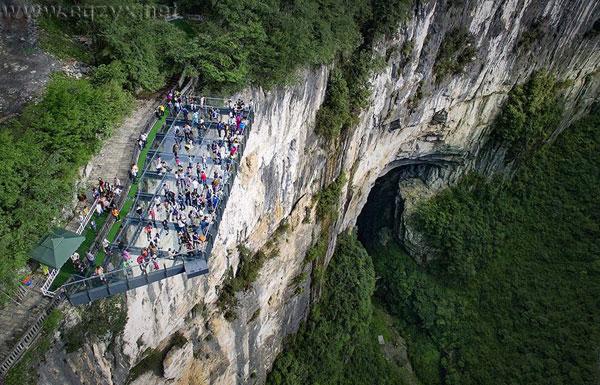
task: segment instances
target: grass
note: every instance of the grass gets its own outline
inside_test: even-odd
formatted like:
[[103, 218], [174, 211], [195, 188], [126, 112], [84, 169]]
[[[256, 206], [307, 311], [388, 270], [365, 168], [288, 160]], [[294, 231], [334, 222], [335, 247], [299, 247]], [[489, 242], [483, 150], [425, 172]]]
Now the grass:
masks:
[[[77, 251], [83, 259], [95, 241], [99, 231], [103, 226], [108, 218], [108, 213], [104, 213], [98, 217], [95, 213], [93, 217], [96, 223], [96, 231], [88, 224], [83, 233], [85, 240], [80, 246]], [[138, 166], [140, 170], [143, 170], [148, 153], [159, 130], [165, 122], [168, 115], [168, 109], [164, 116], [155, 123], [150, 131], [146, 145], [140, 153], [138, 160]], [[73, 274], [79, 274], [69, 259], [62, 267], [50, 290], [55, 290], [64, 284]], [[121, 211], [120, 217], [123, 218], [128, 214], [135, 200], [139, 184], [139, 179], [131, 185], [124, 204]], [[113, 242], [119, 232], [122, 222], [116, 222], [111, 227], [106, 237], [108, 241]], [[99, 250], [96, 256], [96, 264], [100, 266], [104, 262], [106, 255], [103, 250]]]
[[[139, 155], [137, 164], [141, 173], [144, 168], [148, 153], [159, 130], [165, 122], [169, 111], [167, 109], [163, 117], [156, 121], [149, 133], [146, 145]], [[126, 199], [120, 212], [120, 218], [125, 218], [128, 214], [132, 207], [139, 188], [139, 182], [140, 178], [138, 177], [136, 181], [131, 185]], [[119, 221], [114, 223], [108, 232], [106, 238], [109, 242], [113, 242], [118, 234], [123, 222]], [[99, 251], [96, 259], [101, 265], [105, 258], [105, 254], [103, 251]]]

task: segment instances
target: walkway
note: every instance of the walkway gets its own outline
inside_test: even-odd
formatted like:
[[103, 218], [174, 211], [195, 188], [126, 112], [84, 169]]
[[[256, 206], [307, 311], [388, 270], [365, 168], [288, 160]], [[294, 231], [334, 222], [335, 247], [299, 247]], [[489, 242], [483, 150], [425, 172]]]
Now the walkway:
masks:
[[152, 116], [155, 106], [157, 100], [137, 100], [134, 110], [111, 136], [98, 154], [90, 161], [91, 169], [89, 177], [90, 183], [95, 184], [96, 179], [101, 178], [112, 183], [114, 177], [117, 177], [124, 182], [127, 177], [130, 164], [131, 155], [137, 143], [139, 136], [146, 127], [144, 123], [148, 121]]
[[[186, 105], [186, 109], [190, 111], [187, 122], [180, 110], [175, 118], [169, 118], [153, 142], [138, 183], [136, 198], [127, 217], [122, 219], [119, 232], [111, 245], [107, 248], [108, 256], [105, 260], [105, 271], [91, 277], [67, 284], [64, 289], [72, 304], [78, 305], [146, 285], [171, 276], [185, 273], [188, 278], [208, 273], [208, 260], [226, 203], [238, 169], [238, 162], [242, 155], [250, 127], [252, 113], [246, 110], [236, 110], [236, 118], [229, 107], [210, 107], [198, 108], [199, 117], [206, 122], [203, 128], [191, 122], [193, 106]], [[216, 129], [220, 121], [221, 131]], [[224, 128], [229, 123], [231, 129]]]

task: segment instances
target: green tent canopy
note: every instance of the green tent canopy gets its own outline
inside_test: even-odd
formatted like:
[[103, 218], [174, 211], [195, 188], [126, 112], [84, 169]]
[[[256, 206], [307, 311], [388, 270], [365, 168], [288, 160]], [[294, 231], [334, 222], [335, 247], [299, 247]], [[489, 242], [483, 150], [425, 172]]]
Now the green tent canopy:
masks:
[[50, 267], [57, 269], [60, 269], [69, 258], [78, 248], [85, 239], [85, 237], [71, 231], [64, 229], [54, 229], [52, 233], [45, 237], [43, 241], [32, 251], [31, 258]]

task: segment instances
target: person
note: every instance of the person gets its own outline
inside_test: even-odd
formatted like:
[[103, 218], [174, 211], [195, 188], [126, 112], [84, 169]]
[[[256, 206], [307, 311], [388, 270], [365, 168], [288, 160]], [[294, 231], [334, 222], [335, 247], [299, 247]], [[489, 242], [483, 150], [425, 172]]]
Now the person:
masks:
[[86, 253], [86, 257], [87, 259], [89, 264], [92, 265], [95, 263], [95, 255], [89, 251]]
[[100, 280], [100, 281], [104, 282], [106, 281], [105, 278], [104, 271], [101, 265], [99, 265], [95, 268], [95, 272], [96, 276], [99, 276]]
[[104, 252], [106, 253], [107, 251], [107, 249], [110, 244], [110, 243], [105, 237], [102, 242], [102, 247]]
[[80, 261], [80, 254], [75, 251], [70, 257], [71, 260], [74, 264]]
[[160, 268], [159, 263], [158, 265], [157, 257], [155, 253], [152, 253], [150, 257], [153, 264], [153, 269], [155, 270], [159, 270]]
[[149, 209], [149, 216], [151, 219], [154, 227], [156, 227], [156, 211], [154, 207], [151, 207], [150, 211]]
[[136, 163], [132, 163], [130, 171], [130, 175], [133, 182], [135, 182], [139, 169], [138, 171], [138, 167]]
[[138, 142], [140, 150], [142, 150], [145, 146], [147, 142], [148, 134], [146, 133], [141, 133]]
[[116, 207], [114, 207], [111, 212], [112, 216], [114, 217], [116, 221], [119, 221], [120, 219], [119, 217], [120, 213], [119, 209]]
[[146, 233], [148, 242], [149, 241], [151, 241], [152, 237], [152, 225], [149, 223], [145, 226], [144, 230]]
[[192, 116], [192, 126], [196, 126], [197, 127], [199, 123], [199, 115], [198, 111], [195, 111]]
[[140, 267], [140, 269], [142, 273], [146, 273], [147, 262], [145, 261], [144, 256], [145, 255], [141, 254], [137, 257], [136, 261]]
[[201, 233], [206, 234], [206, 229], [208, 228], [209, 224], [208, 217], [206, 216], [205, 215], [200, 224]]

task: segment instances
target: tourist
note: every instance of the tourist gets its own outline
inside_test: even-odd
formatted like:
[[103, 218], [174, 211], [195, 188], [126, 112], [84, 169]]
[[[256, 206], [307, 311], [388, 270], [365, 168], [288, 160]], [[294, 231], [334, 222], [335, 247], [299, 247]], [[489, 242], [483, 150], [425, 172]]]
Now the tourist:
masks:
[[140, 151], [144, 148], [147, 142], [148, 134], [146, 133], [142, 133], [139, 138], [138, 141], [138, 143]]
[[105, 281], [104, 271], [101, 265], [98, 265], [95, 269], [95, 275], [99, 277], [100, 279], [100, 281], [105, 282], [106, 280]]
[[89, 251], [86, 254], [86, 258], [88, 262], [89, 265], [93, 265], [95, 262], [95, 255]]
[[151, 241], [152, 237], [152, 230], [153, 228], [151, 224], [149, 223], [145, 226], [144, 230], [147, 236], [147, 240], [150, 241]]
[[136, 163], [132, 163], [130, 170], [130, 175], [132, 182], [136, 182], [135, 181], [137, 177], [138, 171], [138, 167]]
[[120, 220], [120, 212], [118, 208], [116, 207], [114, 207], [111, 212], [112, 215], [115, 220], [118, 221]]

